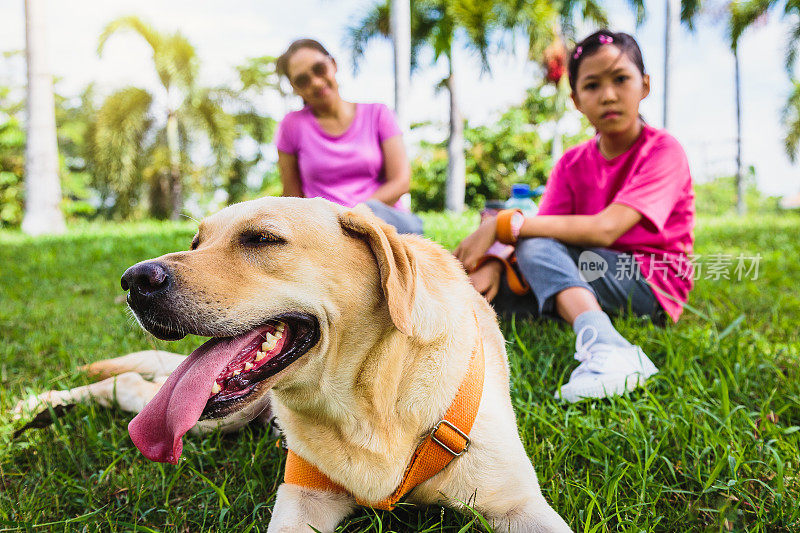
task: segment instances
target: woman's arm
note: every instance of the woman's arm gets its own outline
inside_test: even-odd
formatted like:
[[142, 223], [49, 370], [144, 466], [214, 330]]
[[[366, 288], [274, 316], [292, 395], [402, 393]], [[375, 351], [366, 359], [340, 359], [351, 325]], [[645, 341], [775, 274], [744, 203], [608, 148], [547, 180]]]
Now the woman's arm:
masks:
[[278, 167], [281, 181], [283, 185], [283, 191], [282, 196], [303, 197], [298, 164], [296, 155], [290, 154], [284, 152], [278, 151]]
[[381, 147], [384, 163], [385, 181], [374, 193], [371, 198], [376, 199], [390, 206], [394, 206], [402, 195], [408, 192], [410, 187], [410, 168], [406, 153], [402, 135], [396, 135], [381, 142]]
[[[553, 238], [568, 244], [593, 247], [608, 247], [641, 220], [642, 216], [638, 211], [626, 205], [613, 203], [596, 215], [543, 215], [526, 218], [520, 230], [519, 238], [544, 237]], [[473, 270], [478, 261], [497, 238], [496, 217], [489, 217], [483, 221], [477, 230], [463, 240], [454, 252], [456, 256], [464, 265], [468, 272]]]

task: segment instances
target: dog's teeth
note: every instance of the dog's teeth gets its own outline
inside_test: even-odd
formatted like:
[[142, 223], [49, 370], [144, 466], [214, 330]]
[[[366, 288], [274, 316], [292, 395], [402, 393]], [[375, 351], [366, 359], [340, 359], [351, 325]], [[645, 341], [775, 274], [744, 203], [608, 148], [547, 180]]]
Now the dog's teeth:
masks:
[[283, 323], [279, 323], [277, 327], [276, 328], [276, 332], [279, 336], [283, 334], [285, 326]]
[[266, 355], [265, 352], [261, 351], [258, 351], [256, 355], [255, 361], [259, 361], [263, 359]]
[[248, 362], [245, 363], [244, 370], [247, 371], [251, 370], [254, 366], [254, 364], [248, 361]]
[[271, 334], [267, 334], [265, 343], [263, 342], [261, 347], [264, 352], [270, 351], [277, 345], [278, 338]]
[[212, 387], [212, 394], [216, 394], [220, 392], [222, 390], [220, 384], [215, 381]]
[[241, 374], [241, 370], [238, 369], [234, 371], [232, 375], [235, 376], [239, 376], [237, 375]]

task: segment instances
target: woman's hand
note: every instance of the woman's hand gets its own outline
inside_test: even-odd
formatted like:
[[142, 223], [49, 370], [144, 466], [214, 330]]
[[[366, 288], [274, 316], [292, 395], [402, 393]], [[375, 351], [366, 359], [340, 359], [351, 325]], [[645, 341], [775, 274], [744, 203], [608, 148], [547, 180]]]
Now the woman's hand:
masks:
[[503, 265], [497, 260], [489, 261], [470, 274], [469, 278], [475, 289], [485, 297], [488, 302], [491, 302], [497, 294], [501, 281], [501, 276]]
[[479, 260], [496, 240], [496, 217], [487, 217], [480, 225], [477, 230], [465, 238], [458, 246], [453, 254], [462, 262], [467, 272], [472, 272], [475, 268]]

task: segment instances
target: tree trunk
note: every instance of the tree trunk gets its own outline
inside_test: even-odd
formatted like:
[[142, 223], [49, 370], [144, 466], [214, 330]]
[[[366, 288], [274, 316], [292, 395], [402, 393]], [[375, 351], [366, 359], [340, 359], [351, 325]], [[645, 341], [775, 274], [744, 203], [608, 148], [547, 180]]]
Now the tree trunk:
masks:
[[463, 212], [465, 204], [465, 162], [463, 128], [464, 128], [463, 119], [457, 101], [457, 85], [453, 67], [453, 58], [450, 56], [449, 69], [449, 75], [447, 79], [447, 84], [450, 100], [450, 115], [448, 149], [448, 163], [445, 196], [445, 206], [447, 210], [456, 213]]
[[[410, 18], [410, 0], [390, 0], [390, 21], [394, 55], [394, 84], [395, 111], [398, 123], [403, 135], [404, 144], [408, 147], [408, 136], [410, 129], [410, 121], [408, 105], [408, 98], [410, 82], [410, 52], [411, 46], [410, 41], [411, 37]], [[404, 193], [399, 200], [407, 209], [411, 210], [411, 197], [409, 193]]]
[[736, 160], [736, 178], [737, 200], [737, 214], [744, 215], [746, 211], [744, 178], [742, 170], [742, 141], [741, 136], [742, 132], [741, 111], [741, 95], [740, 72], [740, 62], [738, 52], [738, 46], [734, 45], [733, 50], [735, 65], [735, 82], [736, 104], [737, 135], [736, 140], [737, 151]]
[[563, 143], [562, 120], [566, 111], [568, 96], [570, 92], [569, 82], [566, 76], [562, 76], [561, 80], [556, 84], [555, 107], [555, 118], [553, 138], [551, 150], [552, 161], [553, 165], [560, 159], [563, 154]]
[[171, 220], [178, 220], [182, 211], [183, 201], [183, 190], [182, 177], [180, 165], [180, 145], [178, 135], [178, 123], [177, 118], [174, 112], [170, 112], [167, 121], [167, 141], [170, 163], [170, 180], [172, 209], [170, 217]]
[[171, 170], [167, 169], [162, 169], [153, 173], [150, 183], [148, 195], [150, 216], [156, 219], [162, 220], [167, 219], [171, 216], [173, 207], [172, 197], [171, 176]]
[[410, 122], [407, 105], [410, 82], [410, 0], [391, 0], [390, 15], [391, 32], [393, 41], [394, 57], [394, 64], [395, 112], [397, 116], [398, 124], [404, 135], [408, 134]]
[[60, 209], [61, 191], [58, 173], [58, 157], [52, 77], [47, 65], [44, 20], [44, 0], [25, 0], [26, 26], [27, 96], [27, 135], [25, 159], [25, 178], [26, 186], [25, 213], [21, 229], [26, 233], [32, 235], [63, 233], [66, 229], [63, 215]]
[[671, 86], [671, 74], [673, 69], [671, 49], [673, 39], [677, 30], [679, 15], [679, 4], [677, 0], [665, 0], [665, 23], [664, 46], [663, 103], [663, 128], [667, 129], [670, 125], [670, 100], [672, 95]]

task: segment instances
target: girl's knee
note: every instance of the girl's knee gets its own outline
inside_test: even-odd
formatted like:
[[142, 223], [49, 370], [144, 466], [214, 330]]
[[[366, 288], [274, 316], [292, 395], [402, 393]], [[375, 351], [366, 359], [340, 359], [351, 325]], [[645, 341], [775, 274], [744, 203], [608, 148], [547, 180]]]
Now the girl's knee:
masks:
[[556, 239], [540, 237], [533, 238], [521, 239], [516, 246], [516, 251], [517, 261], [521, 264], [535, 264], [545, 262], [552, 262], [553, 255], [558, 254], [566, 253], [565, 245]]

